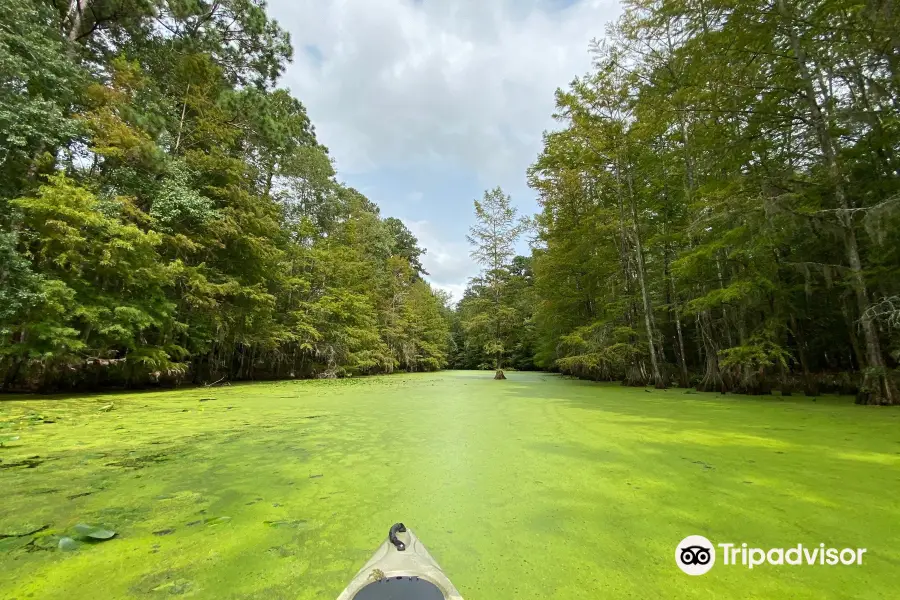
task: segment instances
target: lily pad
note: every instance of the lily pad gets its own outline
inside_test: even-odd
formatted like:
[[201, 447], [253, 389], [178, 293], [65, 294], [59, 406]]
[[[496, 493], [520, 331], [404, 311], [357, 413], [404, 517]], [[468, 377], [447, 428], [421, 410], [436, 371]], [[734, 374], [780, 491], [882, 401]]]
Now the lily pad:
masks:
[[62, 551], [73, 551], [78, 549], [79, 545], [73, 538], [69, 537], [62, 537], [58, 543], [58, 548]]
[[74, 528], [82, 538], [88, 538], [94, 540], [106, 540], [110, 539], [116, 535], [116, 532], [105, 529], [97, 526], [85, 524], [77, 524]]
[[60, 549], [59, 546], [60, 536], [53, 534], [46, 535], [38, 535], [32, 538], [26, 548], [30, 551], [52, 551]]

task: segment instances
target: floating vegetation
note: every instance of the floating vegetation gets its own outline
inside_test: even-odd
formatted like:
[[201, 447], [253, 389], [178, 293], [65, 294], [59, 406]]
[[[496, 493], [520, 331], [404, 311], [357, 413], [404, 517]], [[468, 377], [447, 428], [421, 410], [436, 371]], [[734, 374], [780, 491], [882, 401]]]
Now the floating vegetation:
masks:
[[[1, 433], [23, 437], [0, 452], [0, 485], [0, 598], [140, 598], [226, 598], [315, 600], [335, 597], [386, 535], [386, 525], [402, 519], [411, 524], [468, 600], [489, 600], [496, 589], [522, 600], [546, 599], [548, 581], [559, 582], [556, 595], [572, 600], [589, 600], [606, 595], [644, 597], [670, 585], [672, 572], [651, 566], [671, 560], [668, 539], [682, 539], [684, 522], [702, 523], [708, 531], [731, 530], [741, 515], [751, 515], [754, 534], [767, 539], [804, 539], [813, 530], [881, 551], [865, 564], [866, 587], [842, 569], [798, 571], [786, 580], [762, 573], [769, 597], [789, 597], [800, 585], [809, 598], [841, 596], [872, 600], [893, 596], [892, 530], [882, 524], [897, 521], [892, 504], [870, 500], [900, 494], [899, 414], [858, 409], [850, 399], [820, 399], [820, 403], [739, 396], [724, 401], [707, 392], [667, 399], [635, 389], [569, 380], [554, 375], [511, 372], [500, 393], [491, 373], [444, 372], [357, 380], [355, 387], [311, 381], [286, 384], [243, 384], [215, 390], [218, 402], [199, 404], [197, 389], [141, 393], [140, 402], [124, 402], [124, 394], [103, 397], [118, 408], [108, 415], [97, 412], [98, 398], [2, 400]], [[747, 590], [745, 578], [707, 577], [686, 582], [708, 597], [735, 598]], [[590, 578], [584, 578], [585, 556], [616, 558], [590, 561]], [[27, 415], [50, 416], [57, 424], [24, 419]]]
[[116, 532], [94, 525], [79, 523], [74, 528], [80, 538], [88, 540], [107, 540], [113, 538], [116, 534]]

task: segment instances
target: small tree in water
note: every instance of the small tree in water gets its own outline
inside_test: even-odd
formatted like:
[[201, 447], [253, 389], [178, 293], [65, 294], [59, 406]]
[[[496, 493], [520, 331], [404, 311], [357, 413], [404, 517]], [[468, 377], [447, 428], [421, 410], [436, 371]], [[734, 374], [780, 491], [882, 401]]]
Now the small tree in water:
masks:
[[464, 322], [464, 327], [469, 335], [483, 344], [484, 351], [495, 359], [495, 379], [506, 379], [501, 368], [507, 340], [516, 311], [505, 291], [511, 261], [515, 254], [515, 243], [527, 227], [527, 221], [517, 215], [517, 210], [511, 204], [511, 198], [498, 187], [485, 193], [483, 199], [474, 201], [477, 222], [471, 227], [467, 239], [473, 248], [470, 255], [483, 268], [479, 282], [484, 292], [474, 301], [469, 303], [469, 310]]

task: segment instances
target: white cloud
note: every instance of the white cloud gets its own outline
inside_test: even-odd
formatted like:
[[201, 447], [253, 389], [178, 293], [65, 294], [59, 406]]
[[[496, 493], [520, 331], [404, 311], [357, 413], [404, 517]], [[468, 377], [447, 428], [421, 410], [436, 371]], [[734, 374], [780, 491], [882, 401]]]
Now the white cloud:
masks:
[[[542, 131], [553, 127], [554, 91], [590, 69], [589, 40], [603, 36], [606, 24], [620, 13], [617, 0], [270, 0], [270, 12], [291, 35], [297, 55], [282, 81], [307, 107], [320, 139], [330, 150], [340, 176], [445, 170], [470, 174], [486, 189], [499, 184], [526, 210], [534, 209], [525, 187], [525, 171], [540, 151]], [[420, 181], [416, 191], [405, 197], [407, 224], [429, 250], [424, 260], [435, 284], [460, 296], [466, 278], [478, 271], [469, 258], [465, 240], [448, 241], [449, 230], [461, 231], [471, 218], [470, 193], [448, 204], [440, 217], [434, 208], [433, 191]], [[446, 220], [449, 213], [456, 215], [455, 228]]]
[[404, 220], [404, 224], [418, 238], [420, 247], [424, 247], [427, 251], [422, 260], [424, 266], [429, 275], [427, 279], [436, 287], [451, 293], [454, 301], [461, 300], [468, 278], [478, 274], [478, 268], [471, 260], [469, 256], [469, 248], [465, 241], [446, 241], [442, 240], [436, 227], [428, 221], [418, 221]]
[[462, 298], [467, 287], [465, 283], [453, 284], [448, 284], [442, 285], [431, 282], [432, 289], [437, 288], [449, 293], [451, 298], [450, 305], [452, 306], [457, 304]]
[[590, 60], [587, 49], [590, 38], [603, 36], [604, 24], [619, 12], [616, 0], [584, 0], [561, 10], [549, 8], [560, 3], [537, 0], [426, 0], [418, 4], [409, 0], [272, 0], [270, 11], [290, 33], [296, 48], [314, 46], [321, 55], [299, 51], [284, 80], [309, 108], [317, 129], [337, 160], [339, 172], [349, 173], [428, 162], [450, 162], [476, 170], [487, 183], [512, 176], [524, 179], [524, 170], [540, 149], [542, 130], [552, 126], [553, 91], [588, 69]]

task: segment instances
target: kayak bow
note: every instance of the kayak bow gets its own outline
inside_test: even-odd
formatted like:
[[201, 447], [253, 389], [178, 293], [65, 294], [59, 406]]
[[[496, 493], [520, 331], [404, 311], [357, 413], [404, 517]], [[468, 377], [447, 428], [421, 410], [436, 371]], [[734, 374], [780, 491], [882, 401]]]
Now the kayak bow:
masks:
[[415, 534], [401, 523], [397, 523], [390, 528], [388, 538], [355, 576], [344, 591], [338, 596], [337, 600], [463, 600], [459, 593]]

